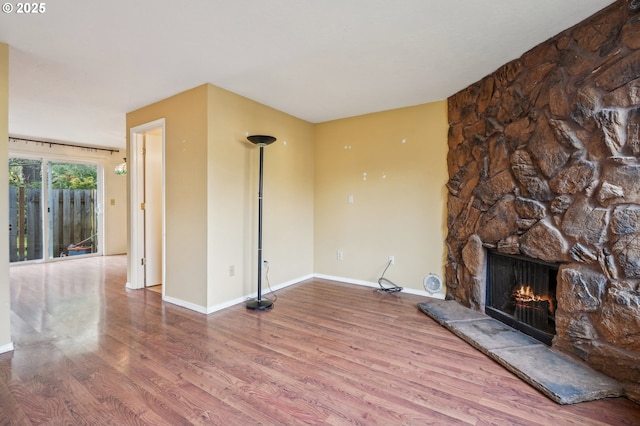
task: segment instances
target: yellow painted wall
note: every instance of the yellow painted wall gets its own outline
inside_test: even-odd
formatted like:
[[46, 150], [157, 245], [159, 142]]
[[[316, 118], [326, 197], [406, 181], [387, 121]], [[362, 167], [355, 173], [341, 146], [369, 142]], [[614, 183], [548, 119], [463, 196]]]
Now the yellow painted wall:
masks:
[[127, 147], [130, 146], [129, 129], [163, 118], [166, 120], [165, 149], [165, 170], [166, 270], [165, 295], [205, 308], [207, 303], [207, 200], [207, 105], [208, 87], [203, 85], [158, 102], [127, 114]]
[[[446, 204], [447, 105], [445, 101], [361, 116], [314, 125], [212, 85], [207, 84], [127, 114], [127, 128], [138, 126], [164, 117], [166, 121], [166, 274], [165, 295], [213, 311], [257, 291], [257, 234], [259, 149], [245, 139], [250, 134], [274, 135], [279, 140], [265, 149], [263, 258], [269, 262], [269, 275], [263, 278], [263, 294], [268, 292], [268, 284], [292, 283], [316, 274], [355, 281], [376, 282], [387, 263], [389, 254], [395, 256], [395, 262], [385, 277], [408, 289], [422, 290], [423, 277], [432, 272], [443, 276], [445, 260]], [[345, 255], [342, 261], [335, 259], [338, 249]]]
[[[275, 284], [285, 283], [313, 274], [313, 125], [309, 123], [215, 86], [209, 84], [209, 126], [208, 173], [209, 189], [208, 222], [209, 308], [257, 292], [257, 235], [259, 148], [247, 141], [246, 135], [263, 134], [275, 136], [278, 141], [264, 148], [264, 169], [263, 258], [269, 262], [269, 281]], [[263, 277], [263, 295], [269, 290]]]
[[117, 165], [121, 163], [126, 156], [125, 150], [120, 150], [120, 152], [111, 154], [104, 158], [105, 182], [104, 205], [105, 255], [114, 255], [127, 253], [127, 216], [128, 208], [127, 185], [127, 180], [126, 176], [116, 175], [114, 170]]
[[[263, 240], [264, 259], [270, 261], [269, 281], [280, 284], [313, 274], [313, 125], [212, 85], [204, 85], [127, 114], [127, 129], [165, 117], [166, 122], [165, 151], [166, 249], [166, 271], [165, 296], [209, 310], [241, 298], [257, 290], [257, 206], [259, 150], [245, 139], [248, 134], [265, 133], [276, 136], [278, 141], [265, 149], [264, 225]], [[268, 291], [266, 277], [263, 281], [263, 294]]]
[[[433, 103], [322, 123], [315, 127], [315, 200], [314, 231], [315, 273], [330, 276], [376, 283], [387, 264], [390, 255], [395, 256], [395, 264], [390, 267], [385, 276], [397, 284], [406, 288], [423, 290], [423, 278], [429, 273], [436, 273], [444, 278], [446, 225], [447, 139], [447, 102], [442, 101]], [[343, 260], [337, 260], [337, 250], [343, 251]], [[354, 203], [348, 203], [351, 195]]]
[[[9, 49], [7, 44], [0, 43], [0, 164], [3, 164], [0, 168], [0, 199], [7, 201], [9, 196], [8, 191], [8, 115]], [[9, 238], [8, 231], [8, 226], [0, 226], [0, 240], [5, 243], [0, 245], [0, 348], [11, 344], [10, 315], [9, 261], [8, 242]], [[0, 210], [0, 223], [5, 224], [9, 223], [8, 211], [5, 207]]]

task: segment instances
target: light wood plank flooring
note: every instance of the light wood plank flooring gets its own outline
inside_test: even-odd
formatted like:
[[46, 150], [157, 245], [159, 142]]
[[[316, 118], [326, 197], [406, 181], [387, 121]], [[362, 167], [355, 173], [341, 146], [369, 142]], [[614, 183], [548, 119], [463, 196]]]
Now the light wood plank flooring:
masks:
[[281, 290], [273, 311], [253, 312], [240, 305], [206, 316], [163, 302], [159, 293], [144, 290], [126, 291], [126, 258], [117, 255], [11, 268], [11, 299], [14, 352], [0, 355], [0, 424], [30, 425], [43, 424], [183, 425], [192, 424], [246, 425], [347, 424], [374, 425], [476, 424], [617, 425], [640, 425], [640, 407], [624, 397], [566, 406], [557, 405], [417, 310], [421, 297], [405, 294], [380, 294], [369, 288], [315, 279]]

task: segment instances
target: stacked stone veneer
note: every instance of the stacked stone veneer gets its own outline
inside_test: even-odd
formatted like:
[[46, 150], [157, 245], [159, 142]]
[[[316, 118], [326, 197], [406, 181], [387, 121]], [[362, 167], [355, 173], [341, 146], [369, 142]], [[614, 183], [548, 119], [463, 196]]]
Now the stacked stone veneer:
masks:
[[573, 28], [540, 45], [473, 85], [449, 98], [449, 144], [447, 297], [479, 310], [485, 309], [486, 249], [559, 263], [556, 322], [557, 334], [552, 345], [578, 356], [594, 367], [624, 382], [629, 397], [640, 402], [640, 11], [636, 10], [640, 1], [621, 0]]

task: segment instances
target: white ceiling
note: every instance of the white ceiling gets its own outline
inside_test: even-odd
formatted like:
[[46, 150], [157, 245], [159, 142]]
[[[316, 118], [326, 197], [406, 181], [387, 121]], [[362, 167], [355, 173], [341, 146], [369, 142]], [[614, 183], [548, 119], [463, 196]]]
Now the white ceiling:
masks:
[[9, 131], [11, 135], [100, 146], [125, 147], [125, 113], [204, 83], [211, 83], [303, 119], [318, 122], [445, 99], [542, 42], [610, 4], [613, 0], [218, 0], [56, 0], [45, 3], [46, 11], [39, 15], [0, 14], [0, 41], [10, 45]]

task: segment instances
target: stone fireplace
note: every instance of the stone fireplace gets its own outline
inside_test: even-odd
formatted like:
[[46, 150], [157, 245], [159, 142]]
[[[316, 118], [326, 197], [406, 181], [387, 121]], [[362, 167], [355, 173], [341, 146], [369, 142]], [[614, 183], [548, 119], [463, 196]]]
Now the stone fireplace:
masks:
[[557, 265], [553, 347], [575, 355], [595, 368], [622, 382], [629, 397], [640, 403], [640, 13], [637, 1], [620, 0], [591, 18], [545, 42], [476, 83], [449, 98], [448, 211], [447, 297], [477, 310], [487, 311], [487, 257], [490, 250], [505, 255], [521, 256]]

